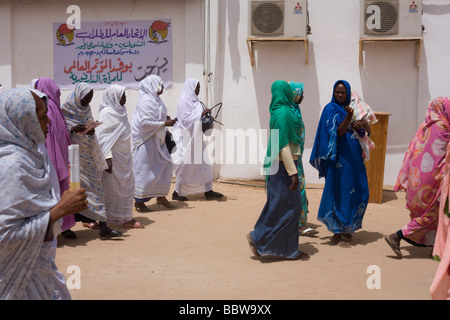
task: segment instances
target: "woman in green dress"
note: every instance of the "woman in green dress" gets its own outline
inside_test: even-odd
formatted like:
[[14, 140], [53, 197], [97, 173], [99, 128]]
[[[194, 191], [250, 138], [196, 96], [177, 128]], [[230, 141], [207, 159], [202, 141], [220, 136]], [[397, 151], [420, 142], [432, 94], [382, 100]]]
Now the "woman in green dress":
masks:
[[299, 226], [300, 236], [308, 236], [312, 237], [316, 235], [318, 231], [311, 228], [306, 225], [307, 221], [308, 205], [308, 201], [306, 191], [306, 184], [304, 170], [302, 160], [304, 150], [305, 136], [305, 128], [300, 107], [299, 106], [302, 102], [304, 98], [304, 84], [302, 83], [290, 81], [289, 84], [293, 90], [293, 101], [291, 109], [294, 111], [295, 115], [299, 118], [301, 131], [300, 154], [297, 164], [298, 174], [300, 183], [299, 187], [301, 191], [302, 203], [302, 210], [299, 221]]

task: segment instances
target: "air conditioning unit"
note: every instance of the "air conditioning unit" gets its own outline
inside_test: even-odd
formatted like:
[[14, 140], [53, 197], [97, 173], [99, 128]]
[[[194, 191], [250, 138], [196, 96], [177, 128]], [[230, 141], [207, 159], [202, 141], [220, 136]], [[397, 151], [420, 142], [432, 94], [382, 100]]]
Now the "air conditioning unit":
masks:
[[306, 37], [308, 33], [308, 15], [307, 0], [294, 1], [290, 0], [278, 1], [256, 0], [249, 0], [249, 33], [251, 36], [262, 37]]
[[418, 37], [422, 36], [422, 0], [361, 0], [361, 37]]

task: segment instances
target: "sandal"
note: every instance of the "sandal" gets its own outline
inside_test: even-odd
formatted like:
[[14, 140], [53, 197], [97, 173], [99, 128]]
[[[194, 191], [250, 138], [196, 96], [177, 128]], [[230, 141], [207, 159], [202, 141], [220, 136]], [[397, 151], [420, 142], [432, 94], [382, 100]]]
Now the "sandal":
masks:
[[338, 242], [337, 245], [338, 247], [345, 248], [351, 248], [351, 244], [349, 242], [342, 240]]
[[403, 256], [400, 250], [400, 247], [398, 243], [394, 243], [390, 235], [383, 237], [394, 252], [399, 258], [403, 258], [401, 257]]
[[333, 234], [333, 236], [330, 241], [332, 245], [333, 244], [335, 245], [341, 242], [342, 240], [341, 234]]
[[260, 256], [260, 255], [257, 250], [255, 245], [254, 244], [250, 233], [247, 233], [246, 237], [249, 245], [252, 252], [255, 256]]
[[285, 258], [288, 260], [309, 260], [310, 258], [310, 254], [303, 252], [301, 252], [299, 256], [295, 258]]
[[310, 259], [310, 254], [303, 252], [302, 252], [298, 258], [300, 260], [306, 260]]
[[353, 237], [352, 234], [346, 233], [342, 233], [341, 236], [343, 241], [348, 242], [350, 242], [351, 241]]
[[152, 211], [143, 203], [139, 202], [135, 202], [134, 206], [136, 210], [137, 211], [141, 213], [147, 213]]
[[92, 229], [99, 229], [100, 227], [98, 222], [83, 222], [82, 225], [87, 228]]
[[144, 227], [144, 225], [140, 223], [133, 219], [132, 220], [122, 224], [123, 227], [126, 228], [132, 228], [143, 229]]
[[304, 236], [313, 237], [320, 232], [318, 232], [318, 231], [308, 227], [309, 228], [307, 228], [303, 230], [299, 230], [300, 232], [300, 236]]
[[162, 206], [161, 205], [169, 209], [173, 209], [177, 207], [176, 206], [172, 204], [164, 197], [162, 198], [157, 198], [157, 202], [158, 206]]

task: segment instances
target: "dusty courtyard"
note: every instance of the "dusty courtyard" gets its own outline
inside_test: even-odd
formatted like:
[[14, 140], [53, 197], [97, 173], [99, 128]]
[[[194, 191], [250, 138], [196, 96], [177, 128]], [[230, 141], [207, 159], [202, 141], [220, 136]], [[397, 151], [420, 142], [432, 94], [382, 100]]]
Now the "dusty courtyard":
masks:
[[[78, 236], [77, 240], [62, 240], [57, 250], [57, 264], [59, 269], [73, 285], [82, 286], [71, 290], [72, 298], [76, 300], [118, 299], [123, 300], [234, 300], [367, 299], [409, 299], [430, 300], [429, 288], [438, 265], [431, 257], [432, 248], [417, 248], [402, 242], [403, 259], [397, 259], [382, 237], [397, 230], [409, 221], [409, 214], [405, 207], [404, 193], [394, 193], [390, 187], [385, 187], [382, 204], [369, 204], [361, 230], [354, 235], [351, 248], [341, 248], [330, 244], [331, 234], [316, 218], [322, 192], [322, 185], [308, 185], [307, 192], [310, 204], [309, 225], [319, 231], [317, 238], [300, 237], [300, 250], [310, 254], [310, 260], [286, 261], [253, 257], [246, 240], [245, 234], [252, 229], [265, 203], [266, 192], [259, 182], [232, 183], [228, 182], [216, 182], [213, 189], [227, 195], [224, 201], [206, 201], [203, 196], [190, 197], [187, 203], [170, 201], [178, 207], [172, 210], [157, 206], [154, 199], [149, 203], [150, 213], [135, 213], [136, 220], [146, 225], [144, 229], [124, 229], [119, 226], [113, 225], [124, 232], [124, 237], [116, 240], [102, 241], [98, 238], [98, 231], [84, 228], [79, 222], [73, 229]], [[368, 289], [376, 284], [380, 287]]]

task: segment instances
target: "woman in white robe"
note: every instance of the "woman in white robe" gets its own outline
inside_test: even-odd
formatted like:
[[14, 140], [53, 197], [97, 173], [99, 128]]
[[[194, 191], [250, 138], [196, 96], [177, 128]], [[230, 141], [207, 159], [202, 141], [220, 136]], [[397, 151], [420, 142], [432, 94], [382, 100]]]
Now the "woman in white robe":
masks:
[[140, 93], [132, 121], [132, 137], [134, 153], [133, 163], [133, 167], [135, 179], [135, 208], [141, 212], [148, 212], [150, 211], [144, 203], [153, 198], [157, 197], [157, 203], [168, 208], [175, 207], [167, 201], [166, 195], [170, 192], [170, 188], [173, 174], [173, 166], [170, 154], [165, 143], [166, 131], [166, 127], [175, 125], [176, 119], [171, 120], [167, 115], [167, 109], [160, 96], [163, 92], [164, 87], [163, 81], [159, 76], [151, 75], [140, 82]]
[[118, 85], [111, 85], [104, 91], [102, 101], [99, 107], [99, 120], [102, 124], [96, 130], [96, 134], [104, 156], [110, 168], [103, 172], [102, 182], [103, 184], [105, 205], [108, 221], [109, 222], [122, 224], [125, 228], [139, 228], [143, 227], [141, 224], [133, 219], [133, 202], [135, 186], [132, 165], [131, 142], [131, 130], [125, 105], [126, 101], [125, 87]]
[[93, 222], [84, 225], [93, 228], [99, 228], [100, 239], [105, 240], [123, 235], [120, 231], [114, 230], [108, 227], [106, 222], [107, 218], [104, 203], [104, 198], [102, 180], [103, 171], [107, 170], [108, 166], [102, 152], [95, 133], [95, 128], [85, 133], [87, 120], [93, 120], [90, 105], [94, 92], [92, 87], [86, 83], [79, 83], [75, 88], [61, 108], [63, 112], [70, 135], [71, 143], [79, 145], [80, 151], [80, 171], [81, 185], [86, 188], [88, 196], [88, 209], [79, 213], [83, 216], [88, 218], [92, 221], [99, 221], [98, 226]]
[[204, 109], [198, 97], [200, 90], [200, 84], [198, 80], [190, 78], [185, 83], [180, 98], [177, 111], [177, 121], [173, 131], [173, 137], [177, 147], [176, 151], [172, 156], [172, 160], [176, 166], [175, 171], [176, 180], [175, 189], [172, 195], [172, 200], [187, 201], [186, 196], [200, 193], [204, 193], [207, 199], [221, 199], [223, 195], [212, 190], [213, 180], [213, 167], [209, 160], [205, 151], [205, 144], [203, 137], [201, 118], [204, 114], [212, 112], [210, 109]]
[[43, 146], [48, 130], [47, 108], [43, 100], [24, 87], [4, 92], [0, 97], [0, 184], [8, 187], [4, 190], [0, 212], [0, 299], [30, 299], [35, 300], [70, 299], [70, 294], [61, 279], [54, 260], [54, 250], [53, 243], [58, 231], [54, 229], [54, 224], [63, 218], [87, 207], [85, 188], [74, 191], [66, 191], [59, 200], [59, 192], [52, 187], [52, 177], [49, 170], [50, 164], [44, 148], [42, 153], [38, 146]]

